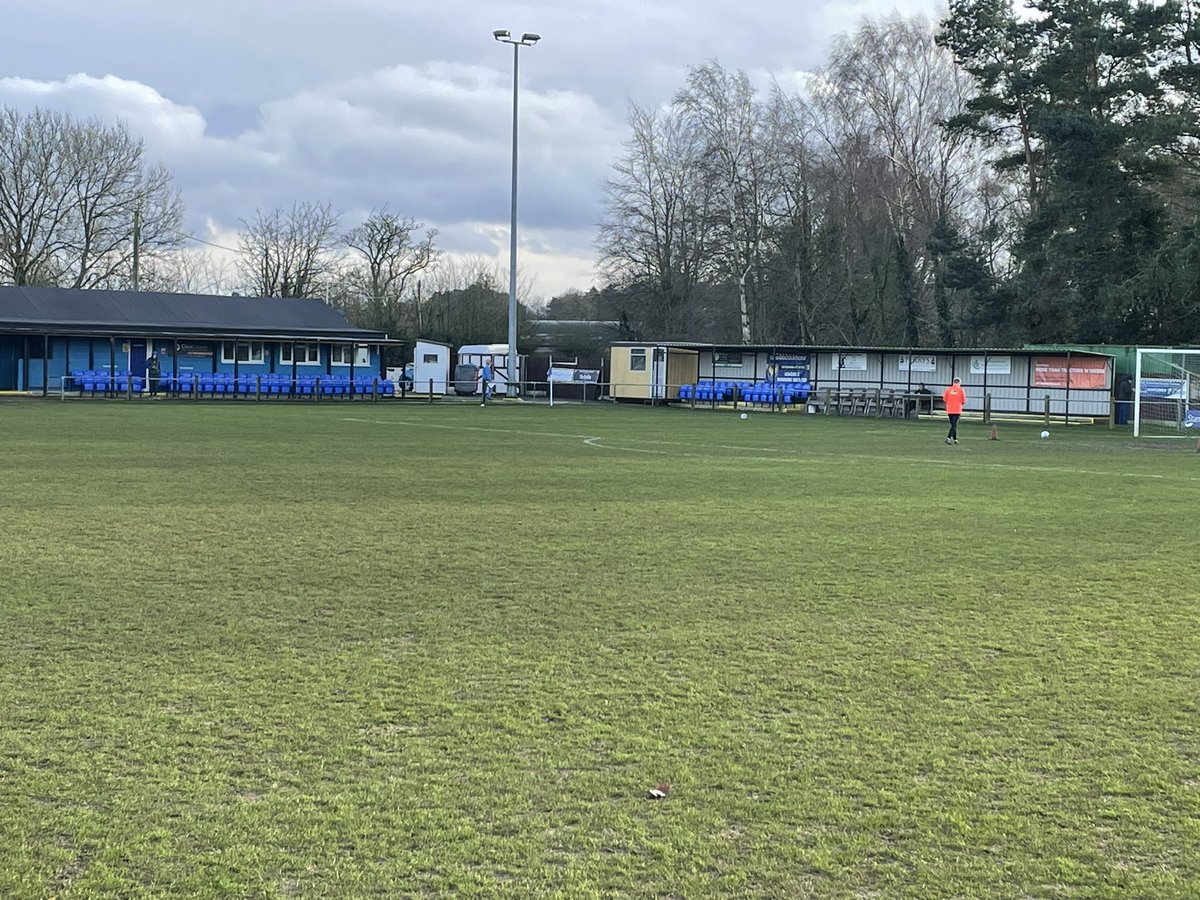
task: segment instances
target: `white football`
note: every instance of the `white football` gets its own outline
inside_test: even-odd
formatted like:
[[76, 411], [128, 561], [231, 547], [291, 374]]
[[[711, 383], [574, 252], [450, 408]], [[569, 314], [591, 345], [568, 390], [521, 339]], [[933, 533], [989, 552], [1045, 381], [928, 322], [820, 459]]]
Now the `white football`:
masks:
[[1050, 436], [1050, 432], [1044, 429], [1040, 434], [1041, 439], [1048, 439]]
[[740, 418], [744, 420], [748, 418], [748, 414], [746, 413], [740, 413]]

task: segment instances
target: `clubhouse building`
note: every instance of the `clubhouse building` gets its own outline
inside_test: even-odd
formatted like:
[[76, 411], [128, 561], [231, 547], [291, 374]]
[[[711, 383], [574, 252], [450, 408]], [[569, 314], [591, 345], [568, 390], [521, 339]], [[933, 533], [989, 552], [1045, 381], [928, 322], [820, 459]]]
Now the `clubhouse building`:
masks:
[[157, 354], [163, 379], [220, 375], [234, 378], [261, 375], [288, 379], [292, 384], [305, 377], [363, 378], [383, 375], [382, 349], [402, 345], [384, 333], [351, 326], [340, 312], [321, 300], [9, 286], [0, 288], [0, 390], [48, 394], [72, 384], [76, 372], [104, 372], [114, 381], [124, 376], [144, 377], [149, 356]]

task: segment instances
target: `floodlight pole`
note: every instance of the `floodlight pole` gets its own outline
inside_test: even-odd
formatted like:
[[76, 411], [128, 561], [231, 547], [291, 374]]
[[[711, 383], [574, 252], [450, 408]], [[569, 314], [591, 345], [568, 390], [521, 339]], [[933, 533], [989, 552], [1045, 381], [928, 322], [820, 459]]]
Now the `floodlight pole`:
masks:
[[533, 33], [525, 33], [519, 38], [514, 38], [508, 30], [495, 30], [493, 34], [494, 40], [513, 45], [513, 109], [512, 118], [510, 260], [508, 310], [508, 370], [506, 389], [507, 396], [514, 397], [518, 389], [517, 350], [517, 304], [516, 293], [517, 271], [517, 212], [518, 158], [518, 91], [519, 49], [523, 46], [533, 46], [541, 37]]

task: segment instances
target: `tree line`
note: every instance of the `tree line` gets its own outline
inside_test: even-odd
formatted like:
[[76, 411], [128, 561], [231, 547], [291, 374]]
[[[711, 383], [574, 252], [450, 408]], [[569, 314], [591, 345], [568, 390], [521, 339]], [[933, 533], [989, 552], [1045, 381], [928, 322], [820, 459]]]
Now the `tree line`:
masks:
[[692, 68], [675, 96], [659, 107], [629, 106], [630, 137], [605, 186], [606, 212], [598, 240], [607, 286], [599, 301], [626, 312], [647, 336], [742, 341], [922, 346], [1009, 345], [1026, 341], [1200, 342], [1200, 237], [1197, 232], [1198, 116], [1200, 112], [1200, 47], [1193, 3], [1110, 0], [1036, 0], [1018, 14], [1007, 0], [954, 0], [943, 22], [896, 17], [866, 22], [834, 42], [825, 65], [799, 85], [756, 87], [747, 76], [710, 61]]
[[[822, 67], [791, 83], [761, 85], [713, 60], [692, 67], [676, 94], [660, 105], [628, 108], [629, 137], [604, 186], [604, 215], [597, 232], [600, 285], [552, 298], [542, 313], [551, 318], [614, 321], [618, 336], [740, 342], [912, 346], [999, 346], [1031, 341], [1177, 343], [1200, 342], [1200, 42], [1194, 0], [1034, 0], [1017, 12], [1007, 0], [952, 0], [944, 21], [897, 17], [866, 21], [835, 40]], [[300, 202], [243, 219], [233, 251], [222, 256], [188, 249], [180, 197], [166, 169], [147, 160], [142, 142], [122, 125], [6, 108], [0, 111], [0, 280], [7, 283], [325, 298], [363, 327], [457, 343], [495, 340], [506, 333], [505, 273], [487, 259], [448, 259], [436, 246], [437, 231], [383, 206], [353, 225], [329, 204]], [[526, 344], [536, 315], [521, 285], [520, 338]]]

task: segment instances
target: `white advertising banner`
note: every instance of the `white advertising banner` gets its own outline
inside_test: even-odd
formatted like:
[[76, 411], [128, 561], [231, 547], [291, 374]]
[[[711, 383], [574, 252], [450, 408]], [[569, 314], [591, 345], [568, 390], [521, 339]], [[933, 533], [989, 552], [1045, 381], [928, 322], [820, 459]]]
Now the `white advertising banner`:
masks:
[[975, 375], [1011, 375], [1011, 356], [972, 356], [970, 360], [970, 374]]
[[839, 354], [834, 357], [835, 368], [845, 371], [866, 371], [867, 367], [867, 359], [866, 354], [860, 354], [851, 353], [847, 354]]
[[936, 356], [932, 355], [911, 355], [903, 354], [899, 356], [898, 370], [902, 372], [936, 372]]

